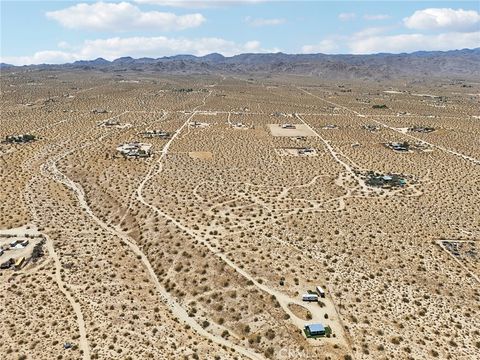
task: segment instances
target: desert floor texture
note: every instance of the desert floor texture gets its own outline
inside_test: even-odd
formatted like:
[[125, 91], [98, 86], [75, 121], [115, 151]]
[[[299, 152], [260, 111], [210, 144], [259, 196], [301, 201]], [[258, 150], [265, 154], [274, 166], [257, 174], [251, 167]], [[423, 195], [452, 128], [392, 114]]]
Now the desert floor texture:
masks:
[[[0, 144], [1, 189], [0, 194], [0, 263], [10, 263], [0, 270], [0, 359], [480, 359], [480, 248], [480, 85], [463, 81], [357, 81], [329, 82], [306, 77], [173, 76], [130, 72], [116, 74], [91, 71], [18, 71], [1, 74], [1, 141], [12, 135], [32, 134], [37, 139], [26, 143], [4, 142]], [[314, 322], [329, 326], [332, 334], [317, 339], [305, 337], [303, 327]], [[123, 156], [116, 148], [136, 141], [149, 150], [141, 156]], [[327, 295], [318, 302], [302, 302], [302, 295], [321, 285]], [[169, 136], [147, 136], [143, 133], [156, 130]], [[392, 177], [402, 181], [391, 186]]]

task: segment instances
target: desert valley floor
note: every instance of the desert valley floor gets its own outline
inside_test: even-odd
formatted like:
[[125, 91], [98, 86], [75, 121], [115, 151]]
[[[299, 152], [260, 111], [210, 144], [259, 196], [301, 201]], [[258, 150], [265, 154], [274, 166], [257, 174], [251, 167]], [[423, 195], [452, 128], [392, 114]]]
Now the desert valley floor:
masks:
[[[480, 359], [480, 103], [479, 84], [466, 81], [326, 81], [310, 77], [174, 76], [136, 72], [54, 71], [24, 71], [20, 69], [1, 74], [0, 175], [0, 359]], [[303, 327], [321, 322], [328, 330], [325, 336], [307, 337]], [[320, 286], [326, 295], [313, 302], [302, 301], [304, 295]]]

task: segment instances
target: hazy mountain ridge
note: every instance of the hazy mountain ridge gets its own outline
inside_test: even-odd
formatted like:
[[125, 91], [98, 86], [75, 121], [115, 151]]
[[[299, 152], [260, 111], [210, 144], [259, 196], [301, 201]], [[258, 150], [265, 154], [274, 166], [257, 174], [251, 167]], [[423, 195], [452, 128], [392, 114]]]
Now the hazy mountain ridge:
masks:
[[[362, 78], [385, 79], [401, 77], [445, 77], [480, 78], [480, 48], [448, 51], [421, 51], [412, 53], [392, 54], [381, 53], [370, 55], [337, 55], [315, 54], [289, 54], [279, 53], [241, 54], [229, 57], [214, 53], [199, 57], [192, 55], [179, 55], [157, 58], [141, 58], [123, 57], [110, 61], [100, 58], [93, 60], [84, 60], [62, 65], [32, 65], [20, 67], [43, 69], [74, 69], [111, 71], [154, 71], [170, 73], [197, 74], [217, 73], [234, 74], [244, 74], [257, 73], [272, 74], [285, 73], [301, 75], [319, 76], [327, 78]], [[14, 66], [1, 63], [1, 69], [9, 68]]]

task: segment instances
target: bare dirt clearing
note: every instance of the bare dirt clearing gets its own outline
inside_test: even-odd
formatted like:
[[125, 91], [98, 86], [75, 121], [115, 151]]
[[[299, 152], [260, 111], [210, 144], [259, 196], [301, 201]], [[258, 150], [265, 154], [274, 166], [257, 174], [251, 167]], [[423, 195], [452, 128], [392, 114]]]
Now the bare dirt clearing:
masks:
[[194, 159], [207, 160], [211, 160], [213, 157], [212, 153], [208, 151], [193, 151], [195, 152], [190, 152], [188, 153], [190, 157]]
[[286, 124], [268, 124], [271, 133], [273, 136], [284, 137], [291, 137], [312, 136], [316, 135], [304, 124], [290, 124], [284, 123]]

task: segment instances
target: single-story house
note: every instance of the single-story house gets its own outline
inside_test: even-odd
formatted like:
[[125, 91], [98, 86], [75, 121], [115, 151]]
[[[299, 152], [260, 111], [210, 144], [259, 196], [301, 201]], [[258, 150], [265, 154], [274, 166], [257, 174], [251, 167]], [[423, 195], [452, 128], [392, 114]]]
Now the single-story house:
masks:
[[322, 323], [319, 323], [315, 324], [311, 324], [305, 325], [305, 329], [308, 334], [312, 336], [321, 336], [325, 335], [325, 328]]

